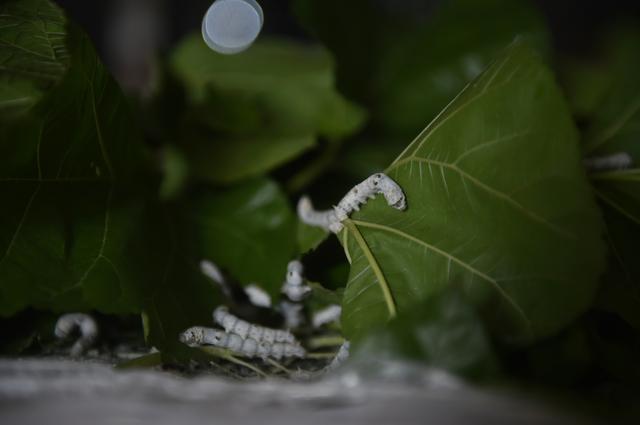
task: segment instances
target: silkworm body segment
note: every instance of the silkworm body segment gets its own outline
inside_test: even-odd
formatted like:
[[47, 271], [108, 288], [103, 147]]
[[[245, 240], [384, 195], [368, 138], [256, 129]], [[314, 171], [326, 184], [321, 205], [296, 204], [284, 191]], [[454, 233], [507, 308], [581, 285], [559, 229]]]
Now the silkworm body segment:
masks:
[[296, 339], [289, 331], [269, 328], [253, 324], [239, 318], [230, 313], [226, 306], [220, 306], [213, 311], [213, 318], [214, 322], [223, 328], [225, 332], [237, 335], [242, 339], [250, 338], [258, 342], [265, 342], [270, 344], [275, 343], [287, 343], [296, 344]]

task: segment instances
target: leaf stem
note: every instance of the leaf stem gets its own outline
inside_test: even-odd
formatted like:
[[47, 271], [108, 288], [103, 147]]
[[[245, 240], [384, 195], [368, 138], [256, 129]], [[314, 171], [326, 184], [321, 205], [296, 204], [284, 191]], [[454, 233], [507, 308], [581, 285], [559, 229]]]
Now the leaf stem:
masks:
[[376, 259], [364, 238], [356, 226], [351, 220], [348, 219], [343, 222], [353, 235], [356, 241], [362, 250], [370, 265], [377, 279], [381, 289], [389, 312], [390, 318], [393, 318], [397, 316], [396, 304], [387, 281]]

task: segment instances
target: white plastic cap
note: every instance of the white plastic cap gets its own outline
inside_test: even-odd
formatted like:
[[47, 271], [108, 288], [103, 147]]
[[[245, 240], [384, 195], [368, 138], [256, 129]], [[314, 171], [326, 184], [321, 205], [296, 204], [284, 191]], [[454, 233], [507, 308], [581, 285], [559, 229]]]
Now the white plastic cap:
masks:
[[260, 33], [263, 23], [263, 12], [256, 0], [216, 0], [210, 7], [204, 17], [202, 25], [202, 32], [204, 40], [212, 50], [225, 54], [235, 54], [247, 49], [255, 40]]

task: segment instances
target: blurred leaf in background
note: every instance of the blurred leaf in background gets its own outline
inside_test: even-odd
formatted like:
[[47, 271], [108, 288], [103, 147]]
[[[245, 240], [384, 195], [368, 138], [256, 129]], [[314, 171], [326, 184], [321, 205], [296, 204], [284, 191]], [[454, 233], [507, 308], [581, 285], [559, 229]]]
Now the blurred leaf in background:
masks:
[[189, 200], [189, 217], [203, 235], [200, 241], [199, 248], [203, 255], [225, 269], [242, 284], [257, 283], [265, 288], [274, 297], [278, 295], [285, 278], [288, 263], [296, 254], [296, 221], [288, 201], [276, 183], [265, 178], [257, 178], [234, 186], [230, 188], [216, 191], [206, 190]]
[[[168, 196], [173, 202], [159, 202], [153, 159], [121, 91], [97, 57], [87, 37], [54, 5], [47, 0], [7, 1], [1, 4], [0, 53], [5, 65], [0, 72], [0, 86], [12, 88], [20, 96], [38, 95], [23, 104], [5, 96], [2, 107], [12, 108], [12, 114], [3, 114], [0, 129], [0, 183], [4, 200], [0, 215], [0, 315], [10, 317], [29, 307], [57, 312], [96, 310], [116, 314], [143, 313], [148, 342], [171, 356], [181, 351], [176, 334], [192, 324], [207, 325], [220, 298], [214, 286], [200, 273], [198, 262], [205, 257], [221, 263], [242, 280], [265, 283], [273, 290], [282, 283], [287, 262], [295, 252], [295, 220], [286, 199], [275, 183], [261, 178], [224, 191], [195, 188], [184, 197]], [[176, 178], [163, 190], [171, 195], [185, 171], [178, 156], [167, 173]]]
[[502, 49], [517, 37], [524, 39], [544, 53], [548, 52], [548, 35], [544, 22], [534, 6], [523, 0], [492, 0], [488, 1], [458, 0], [443, 2], [432, 11], [427, 2], [422, 6], [417, 2], [404, 8], [395, 7], [392, 3], [357, 0], [346, 2], [335, 0], [293, 0], [294, 10], [305, 27], [329, 48], [336, 58], [338, 85], [349, 97], [367, 106], [375, 129], [387, 135], [405, 140], [413, 137], [450, 102], [461, 89], [478, 75]]
[[588, 157], [601, 157], [623, 152], [629, 154], [633, 161], [633, 166], [628, 169], [592, 172], [590, 176], [595, 192], [602, 206], [607, 228], [607, 238], [610, 249], [610, 266], [604, 280], [598, 303], [607, 310], [616, 312], [640, 331], [640, 251], [637, 246], [640, 239], [640, 149], [640, 55], [640, 32], [636, 25], [618, 26], [604, 41], [604, 64], [609, 74], [609, 84], [599, 97], [599, 102], [595, 105], [586, 125], [584, 140], [584, 155]]
[[190, 162], [195, 175], [213, 182], [226, 184], [265, 173], [289, 161], [315, 146], [319, 136], [335, 142], [357, 130], [364, 122], [364, 112], [341, 96], [334, 87], [333, 65], [329, 52], [319, 47], [281, 39], [262, 39], [245, 52], [232, 56], [219, 54], [210, 50], [199, 35], [193, 35], [184, 40], [170, 56], [170, 70], [184, 87], [188, 108], [184, 132], [180, 136], [180, 145]]
[[[388, 359], [406, 359], [425, 363], [434, 368], [446, 370], [459, 376], [474, 380], [479, 380], [496, 378], [499, 373], [499, 367], [489, 335], [480, 318], [461, 293], [454, 288], [448, 288], [425, 302], [417, 308], [402, 315], [382, 329], [372, 333], [355, 349], [351, 363], [372, 363], [371, 353], [376, 353], [373, 362]], [[371, 373], [371, 368], [364, 373]]]
[[345, 222], [345, 228], [339, 236], [352, 265], [343, 302], [342, 328], [348, 338], [359, 339], [391, 318], [415, 308], [420, 300], [428, 299], [452, 284], [458, 285], [485, 320], [494, 336], [508, 344], [527, 344], [557, 332], [590, 307], [605, 260], [600, 218], [582, 167], [577, 134], [566, 106], [552, 75], [537, 55], [522, 43], [515, 43], [453, 101], [400, 155], [386, 171], [405, 191], [408, 207], [407, 211], [398, 211], [388, 207], [382, 198], [375, 199]]

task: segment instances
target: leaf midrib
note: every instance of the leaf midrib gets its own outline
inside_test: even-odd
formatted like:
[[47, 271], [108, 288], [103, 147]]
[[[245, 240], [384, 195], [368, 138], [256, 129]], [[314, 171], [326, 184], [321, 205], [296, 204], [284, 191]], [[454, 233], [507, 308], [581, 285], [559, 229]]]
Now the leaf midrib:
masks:
[[[458, 258], [445, 251], [430, 244], [422, 240], [397, 229], [385, 225], [359, 220], [348, 220], [347, 224], [348, 228], [360, 234], [356, 226], [366, 227], [384, 231], [391, 233], [399, 237], [418, 244], [454, 262], [467, 270], [473, 274], [490, 283], [496, 290], [510, 305], [524, 321], [529, 329], [531, 328], [531, 322], [523, 310], [515, 301], [499, 284], [495, 279], [484, 273]], [[379, 267], [376, 261], [375, 266]], [[388, 285], [385, 279], [384, 284]]]
[[396, 303], [391, 292], [391, 289], [381, 269], [379, 264], [365, 239], [355, 225], [356, 221], [348, 219], [343, 222], [348, 231], [352, 233], [356, 242], [362, 250], [374, 273], [381, 289], [390, 318], [393, 318], [397, 316], [397, 308]]

